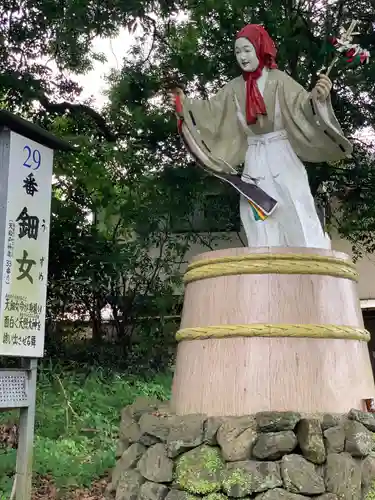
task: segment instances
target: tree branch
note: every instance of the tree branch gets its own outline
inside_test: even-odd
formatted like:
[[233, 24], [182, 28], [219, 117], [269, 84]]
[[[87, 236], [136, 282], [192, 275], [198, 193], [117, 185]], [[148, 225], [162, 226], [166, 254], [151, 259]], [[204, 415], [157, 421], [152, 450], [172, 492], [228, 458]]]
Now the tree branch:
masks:
[[47, 95], [46, 91], [40, 81], [35, 78], [31, 75], [25, 75], [21, 72], [8, 70], [9, 71], [1, 73], [1, 77], [5, 82], [9, 79], [5, 87], [11, 88], [13, 92], [18, 92], [25, 97], [28, 101], [37, 100], [47, 111], [52, 113], [63, 114], [68, 111], [75, 113], [81, 113], [91, 118], [94, 122], [99, 130], [108, 142], [115, 142], [118, 138], [116, 134], [111, 130], [103, 116], [93, 108], [85, 104], [64, 101], [57, 103], [52, 102]]
[[65, 101], [58, 103], [53, 103], [45, 95], [39, 97], [39, 102], [47, 111], [62, 114], [68, 111], [75, 113], [81, 113], [91, 118], [95, 123], [98, 129], [103, 135], [105, 139], [109, 142], [114, 142], [117, 140], [117, 136], [112, 132], [110, 128], [107, 124], [105, 118], [99, 113], [92, 108], [87, 105], [78, 103], [72, 103]]

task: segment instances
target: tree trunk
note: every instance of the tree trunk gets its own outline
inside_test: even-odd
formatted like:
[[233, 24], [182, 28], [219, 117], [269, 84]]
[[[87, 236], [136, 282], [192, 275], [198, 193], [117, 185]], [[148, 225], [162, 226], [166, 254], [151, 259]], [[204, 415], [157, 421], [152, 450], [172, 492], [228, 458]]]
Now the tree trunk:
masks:
[[99, 301], [97, 298], [94, 298], [94, 302], [93, 309], [91, 314], [92, 328], [92, 339], [93, 343], [97, 345], [101, 343], [102, 339], [102, 326], [101, 309]]

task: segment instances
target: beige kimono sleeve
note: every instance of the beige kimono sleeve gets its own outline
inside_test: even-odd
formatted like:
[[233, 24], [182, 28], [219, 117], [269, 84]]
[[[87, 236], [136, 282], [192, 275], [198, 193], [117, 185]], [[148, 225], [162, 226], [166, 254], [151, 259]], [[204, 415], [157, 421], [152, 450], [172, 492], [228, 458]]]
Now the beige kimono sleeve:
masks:
[[233, 88], [233, 83], [229, 82], [214, 96], [208, 100], [185, 98], [182, 102], [183, 114], [182, 119], [181, 134], [187, 147], [201, 166], [216, 173], [233, 174], [237, 166], [244, 162], [247, 144], [244, 132], [241, 128], [236, 112]]
[[345, 137], [336, 118], [329, 98], [323, 103], [319, 102], [314, 94], [308, 92], [289, 76], [284, 73], [280, 72], [278, 84], [278, 93], [284, 129], [287, 130], [289, 140], [296, 154], [302, 161], [313, 162], [335, 162], [349, 156], [352, 151], [352, 145]]

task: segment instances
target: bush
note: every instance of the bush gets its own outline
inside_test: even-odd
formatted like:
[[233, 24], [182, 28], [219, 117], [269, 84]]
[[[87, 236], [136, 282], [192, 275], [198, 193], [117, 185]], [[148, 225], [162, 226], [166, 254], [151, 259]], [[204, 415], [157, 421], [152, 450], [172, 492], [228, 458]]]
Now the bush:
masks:
[[[117, 440], [121, 409], [140, 395], [168, 399], [170, 394], [171, 374], [157, 374], [150, 378], [112, 372], [97, 368], [89, 372], [69, 370], [60, 365], [42, 366], [38, 378], [36, 424], [35, 428], [34, 469], [35, 478], [47, 476], [51, 476], [57, 488], [64, 490], [73, 487], [90, 486], [94, 480], [101, 477], [114, 465], [115, 457], [114, 453]], [[15, 468], [16, 449], [0, 449], [0, 493], [9, 495]], [[0, 415], [0, 422], [14, 422], [14, 413]]]

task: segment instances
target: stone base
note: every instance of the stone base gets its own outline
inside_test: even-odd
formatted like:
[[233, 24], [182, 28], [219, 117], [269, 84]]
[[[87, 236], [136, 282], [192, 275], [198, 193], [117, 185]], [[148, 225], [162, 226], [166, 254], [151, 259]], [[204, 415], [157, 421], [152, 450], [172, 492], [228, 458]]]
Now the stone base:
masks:
[[348, 415], [328, 414], [310, 417], [291, 412], [264, 412], [242, 417], [208, 417], [201, 415], [176, 416], [169, 412], [168, 403], [140, 399], [122, 410], [119, 441], [116, 454], [118, 461], [106, 492], [106, 499], [117, 500], [193, 500], [200, 498], [207, 500], [227, 500], [233, 498], [250, 498], [258, 500], [301, 500], [312, 497], [322, 500], [375, 500], [375, 414], [351, 410]]

